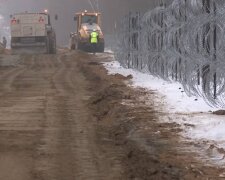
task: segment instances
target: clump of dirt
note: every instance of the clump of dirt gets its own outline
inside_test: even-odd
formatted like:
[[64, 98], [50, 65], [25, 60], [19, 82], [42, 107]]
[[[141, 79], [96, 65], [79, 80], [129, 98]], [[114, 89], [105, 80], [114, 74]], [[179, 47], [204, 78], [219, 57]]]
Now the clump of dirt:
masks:
[[225, 110], [217, 110], [219, 111], [214, 111], [213, 114], [218, 115], [225, 115]]
[[133, 76], [132, 75], [124, 76], [120, 74], [116, 73], [118, 74], [113, 75], [115, 76], [115, 78], [122, 80], [129, 80], [133, 78]]
[[100, 63], [98, 62], [90, 62], [87, 64], [92, 65], [100, 65]]

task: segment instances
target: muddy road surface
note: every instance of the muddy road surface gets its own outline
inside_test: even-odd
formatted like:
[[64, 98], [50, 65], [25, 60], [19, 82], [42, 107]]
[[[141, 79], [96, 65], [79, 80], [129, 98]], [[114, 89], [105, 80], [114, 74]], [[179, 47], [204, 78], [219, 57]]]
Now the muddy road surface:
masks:
[[[132, 179], [137, 180], [178, 179], [222, 179], [223, 168], [207, 166], [196, 160], [193, 153], [185, 152], [179, 152], [176, 147], [181, 146], [177, 132], [180, 128], [168, 124], [156, 123], [161, 114], [153, 106], [147, 106], [138, 98], [145, 95], [145, 91], [129, 89], [123, 81], [129, 81], [129, 77], [124, 77], [119, 75], [109, 76], [100, 62], [111, 60], [107, 54], [94, 56], [80, 52], [70, 52], [66, 50], [60, 50], [57, 55], [27, 55], [2, 57], [0, 65], [0, 180], [121, 180]], [[152, 92], [152, 101], [154, 101], [154, 92]], [[160, 136], [156, 133], [160, 130]]]

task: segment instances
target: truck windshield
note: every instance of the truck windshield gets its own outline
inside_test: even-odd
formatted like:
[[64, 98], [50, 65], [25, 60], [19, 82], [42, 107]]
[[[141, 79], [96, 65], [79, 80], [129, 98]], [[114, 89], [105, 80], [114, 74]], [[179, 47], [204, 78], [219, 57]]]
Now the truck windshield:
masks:
[[93, 15], [86, 15], [82, 16], [82, 21], [81, 19], [82, 24], [85, 23], [96, 23], [97, 25], [97, 16]]

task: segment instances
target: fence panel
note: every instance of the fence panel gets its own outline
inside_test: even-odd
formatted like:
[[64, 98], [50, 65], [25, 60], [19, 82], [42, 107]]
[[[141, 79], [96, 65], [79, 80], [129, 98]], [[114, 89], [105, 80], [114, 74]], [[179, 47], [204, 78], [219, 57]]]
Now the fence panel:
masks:
[[143, 72], [147, 72], [153, 75], [164, 79], [170, 81], [174, 80], [180, 82], [188, 95], [201, 96], [212, 106], [221, 107], [225, 107], [225, 17], [225, 3], [217, 0], [174, 0], [170, 5], [166, 6], [164, 4], [146, 13], [142, 16], [138, 13], [129, 13], [123, 20], [119, 27], [120, 28], [117, 34], [118, 43], [116, 51], [116, 58], [125, 68], [134, 68]]

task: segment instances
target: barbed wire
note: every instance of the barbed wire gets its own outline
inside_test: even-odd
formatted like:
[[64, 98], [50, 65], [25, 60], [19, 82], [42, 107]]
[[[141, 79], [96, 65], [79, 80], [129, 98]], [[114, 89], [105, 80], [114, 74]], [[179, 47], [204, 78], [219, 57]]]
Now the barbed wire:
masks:
[[124, 18], [120, 25], [120, 28], [117, 34], [118, 43], [116, 51], [116, 58], [125, 68], [134, 68], [143, 72], [147, 72], [153, 75], [164, 79], [168, 81], [174, 80], [180, 82], [183, 86], [186, 93], [191, 96], [200, 96], [204, 98], [209, 105], [225, 108], [225, 17], [225, 2], [214, 0], [174, 0], [168, 7], [163, 6], [157, 7], [141, 16], [140, 13], [131, 13]]

